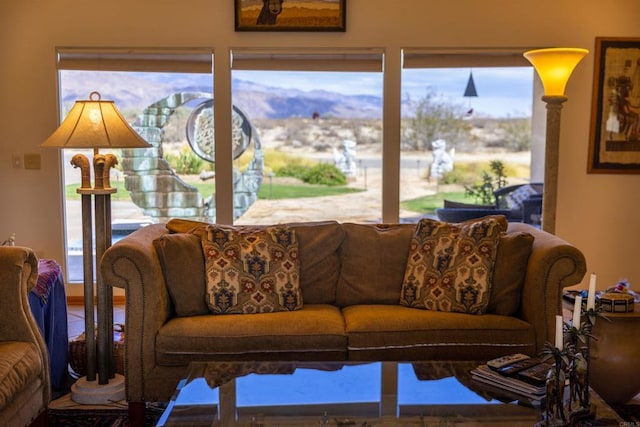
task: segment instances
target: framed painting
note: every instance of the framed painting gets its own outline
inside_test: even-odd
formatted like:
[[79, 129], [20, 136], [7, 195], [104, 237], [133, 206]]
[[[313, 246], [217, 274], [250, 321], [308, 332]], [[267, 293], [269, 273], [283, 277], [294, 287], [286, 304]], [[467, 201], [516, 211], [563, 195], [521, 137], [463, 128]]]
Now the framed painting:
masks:
[[595, 43], [594, 80], [589, 148], [588, 173], [617, 173], [640, 174], [640, 38], [610, 38], [598, 37]]
[[235, 31], [346, 31], [346, 0], [235, 0]]

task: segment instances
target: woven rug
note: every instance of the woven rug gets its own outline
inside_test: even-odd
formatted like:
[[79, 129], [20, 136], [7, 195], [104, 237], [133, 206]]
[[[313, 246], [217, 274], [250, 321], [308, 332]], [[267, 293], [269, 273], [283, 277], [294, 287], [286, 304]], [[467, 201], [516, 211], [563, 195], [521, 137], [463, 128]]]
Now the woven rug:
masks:
[[[48, 409], [48, 425], [59, 427], [129, 427], [127, 413], [127, 409], [108, 409], [92, 410], [70, 409]], [[155, 426], [162, 413], [161, 409], [146, 409], [144, 427], [151, 427]]]

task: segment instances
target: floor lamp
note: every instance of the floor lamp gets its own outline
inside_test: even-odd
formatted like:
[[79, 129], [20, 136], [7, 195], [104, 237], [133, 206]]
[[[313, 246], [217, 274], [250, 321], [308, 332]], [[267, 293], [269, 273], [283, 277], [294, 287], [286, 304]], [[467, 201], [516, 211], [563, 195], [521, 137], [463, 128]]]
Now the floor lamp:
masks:
[[[124, 399], [124, 378], [115, 372], [113, 358], [113, 289], [104, 284], [98, 268], [96, 268], [97, 318], [98, 331], [96, 344], [94, 325], [94, 265], [97, 266], [104, 252], [111, 244], [111, 195], [118, 190], [110, 185], [110, 170], [118, 163], [114, 154], [99, 155], [99, 149], [134, 148], [143, 148], [151, 146], [135, 132], [116, 108], [113, 101], [102, 101], [99, 92], [92, 92], [87, 100], [77, 100], [60, 127], [40, 146], [45, 147], [85, 149], [94, 149], [93, 166], [95, 184], [91, 187], [91, 164], [84, 154], [75, 154], [70, 163], [81, 170], [81, 187], [76, 190], [81, 196], [82, 203], [83, 258], [86, 355], [86, 376], [79, 379], [72, 387], [72, 400], [82, 404], [105, 404]], [[93, 252], [93, 237], [95, 231], [95, 259]], [[95, 215], [95, 229], [91, 220]], [[92, 198], [94, 202], [94, 212], [91, 205]]]
[[568, 98], [564, 95], [566, 84], [571, 74], [582, 58], [589, 52], [585, 49], [575, 48], [549, 48], [528, 51], [524, 53], [525, 58], [534, 66], [543, 84], [544, 92], [542, 99], [546, 104], [545, 170], [544, 178], [542, 222], [542, 230], [555, 234], [559, 154], [560, 124], [562, 105]]

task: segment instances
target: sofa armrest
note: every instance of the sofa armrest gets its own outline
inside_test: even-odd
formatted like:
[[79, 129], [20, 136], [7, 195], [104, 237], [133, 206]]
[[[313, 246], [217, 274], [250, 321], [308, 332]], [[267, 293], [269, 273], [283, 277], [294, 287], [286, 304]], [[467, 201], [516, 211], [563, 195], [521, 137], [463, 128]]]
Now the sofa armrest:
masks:
[[36, 285], [38, 277], [38, 261], [34, 251], [26, 247], [14, 246], [0, 246], [0, 299], [2, 306], [2, 319], [0, 323], [0, 341], [17, 341], [33, 343], [37, 347], [42, 366], [41, 381], [43, 385], [43, 401], [46, 406], [51, 398], [50, 379], [50, 367], [48, 357], [48, 351], [41, 332], [32, 314], [27, 293]]
[[155, 342], [157, 333], [163, 324], [172, 316], [173, 310], [166, 286], [160, 263], [153, 244], [155, 239], [169, 232], [163, 224], [154, 224], [142, 228], [127, 236], [106, 250], [100, 262], [100, 271], [105, 284], [125, 290], [125, 321], [126, 325], [125, 358], [125, 376], [127, 383], [127, 401], [142, 401], [144, 394], [144, 377], [156, 367], [155, 354]]
[[525, 223], [509, 223], [509, 231], [522, 231], [531, 233], [534, 237], [532, 252], [528, 262], [527, 272], [523, 289], [520, 312], [522, 319], [534, 325], [536, 336], [536, 348], [538, 353], [542, 351], [546, 342], [553, 342], [555, 327], [555, 316], [562, 313], [562, 289], [580, 283], [586, 272], [586, 260], [581, 251], [557, 236], [543, 231]]

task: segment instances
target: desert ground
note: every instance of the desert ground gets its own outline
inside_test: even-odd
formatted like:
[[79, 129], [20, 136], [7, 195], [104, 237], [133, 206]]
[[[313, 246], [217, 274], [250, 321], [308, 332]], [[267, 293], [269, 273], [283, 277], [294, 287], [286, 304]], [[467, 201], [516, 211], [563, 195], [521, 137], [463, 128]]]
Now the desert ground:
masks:
[[[259, 199], [235, 223], [240, 224], [264, 224], [297, 221], [336, 219], [342, 221], [363, 222], [380, 221], [382, 214], [381, 126], [365, 122], [349, 127], [302, 121], [298, 126], [287, 126], [283, 123], [274, 122], [269, 125], [260, 122], [259, 138], [262, 149], [282, 151], [294, 156], [301, 156], [324, 162], [334, 162], [333, 148], [340, 148], [342, 141], [353, 140], [357, 142], [355, 150], [357, 173], [349, 179], [348, 185], [363, 191], [350, 194], [317, 198], [301, 198], [282, 200]], [[401, 157], [401, 180], [400, 197], [401, 201], [450, 190], [448, 186], [440, 185], [434, 180], [427, 180], [428, 169], [433, 160], [432, 152], [402, 152]], [[454, 163], [485, 161], [499, 159], [509, 165], [522, 165], [526, 169], [530, 161], [530, 152], [512, 153], [491, 150], [479, 149], [473, 152], [456, 152]], [[112, 204], [112, 217], [114, 221], [131, 222], [154, 222], [152, 218], [146, 217], [140, 208], [131, 202], [113, 199]], [[68, 221], [67, 236], [69, 243], [81, 240], [80, 221]], [[81, 218], [80, 201], [68, 200], [66, 206], [68, 218]], [[80, 171], [72, 169], [67, 158], [65, 161], [67, 184], [80, 181]], [[404, 220], [415, 218], [424, 213], [400, 210], [400, 218]], [[264, 177], [262, 185], [268, 185], [291, 178]], [[179, 151], [186, 142], [166, 145], [165, 152]], [[187, 182], [194, 182], [199, 179], [197, 175], [180, 177]], [[513, 177], [510, 183], [525, 180], [527, 177]], [[493, 136], [489, 133], [480, 137], [489, 139]], [[113, 177], [114, 181], [123, 177]]]

